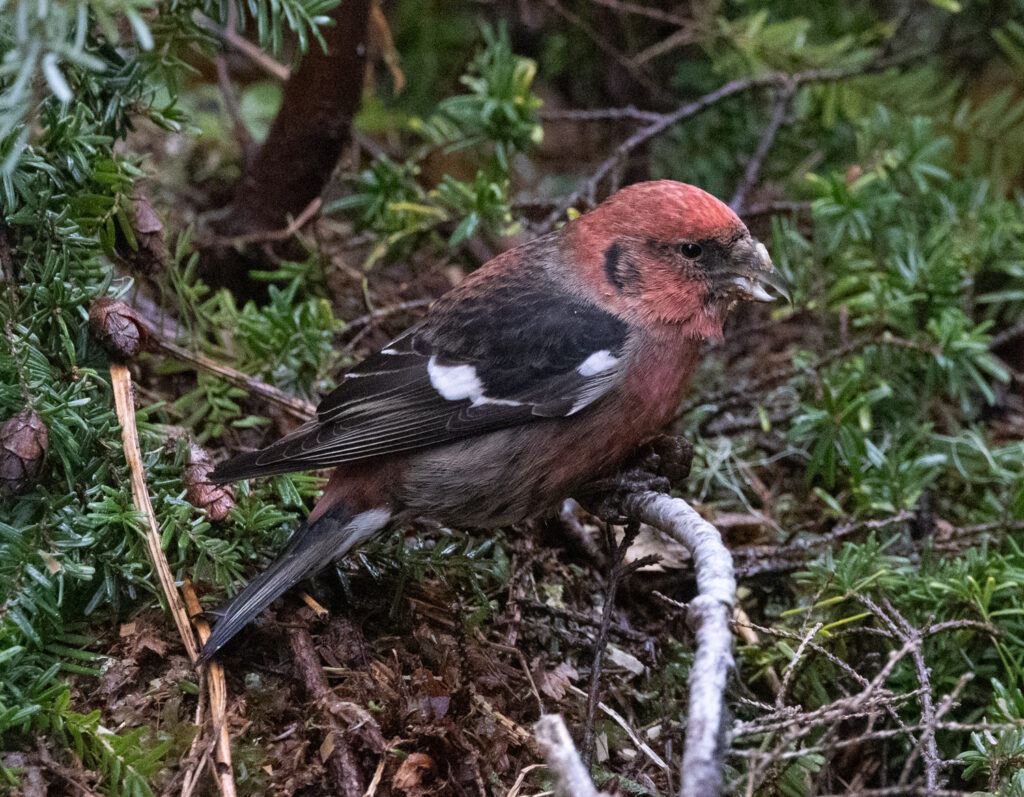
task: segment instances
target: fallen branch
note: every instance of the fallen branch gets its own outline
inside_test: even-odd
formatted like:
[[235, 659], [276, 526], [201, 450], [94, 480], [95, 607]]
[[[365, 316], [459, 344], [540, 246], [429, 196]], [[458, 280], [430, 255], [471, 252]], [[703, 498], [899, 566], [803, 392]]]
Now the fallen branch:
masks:
[[727, 676], [734, 665], [731, 649], [732, 635], [729, 627], [736, 587], [731, 555], [723, 543], [719, 532], [684, 500], [652, 491], [629, 495], [622, 504], [627, 515], [657, 528], [686, 547], [694, 559], [699, 594], [688, 605], [688, 618], [696, 637], [696, 657], [689, 676], [689, 696], [688, 719], [681, 777], [680, 797], [696, 795], [711, 797], [719, 793], [722, 780], [721, 764], [724, 751], [721, 745], [726, 718], [723, 699]]
[[[146, 545], [164, 597], [188, 655], [193, 664], [198, 660], [199, 651], [186, 608], [162, 549], [160, 532], [145, 481], [145, 474], [138, 436], [130, 372], [126, 366], [114, 363], [110, 367], [117, 416], [121, 426], [124, 451], [128, 465], [134, 504], [147, 523]], [[222, 796], [232, 797], [236, 794], [232, 771], [230, 750], [226, 724], [226, 685], [222, 667], [214, 664], [207, 671], [206, 676], [215, 731], [218, 735], [215, 749], [217, 782]], [[196, 599], [196, 611], [200, 610]]]
[[[224, 778], [231, 779], [231, 762], [230, 739], [227, 717], [227, 691], [224, 667], [216, 660], [210, 660], [203, 672], [209, 697], [211, 720], [215, 742], [215, 757], [218, 783]], [[193, 588], [191, 580], [187, 579], [182, 584], [181, 589], [187, 609], [201, 641], [204, 645], [211, 633], [209, 623], [203, 618], [203, 609]], [[230, 793], [221, 787], [222, 793], [233, 794], [234, 785], [232, 780]], [[224, 770], [226, 764], [226, 775]]]
[[[723, 698], [727, 677], [734, 664], [731, 650], [732, 638], [730, 623], [736, 586], [731, 555], [722, 542], [720, 533], [684, 500], [648, 490], [628, 494], [621, 502], [621, 509], [626, 516], [657, 528], [687, 548], [694, 560], [699, 594], [687, 606], [689, 619], [697, 640], [696, 658], [689, 675], [689, 704], [679, 797], [716, 797], [722, 786], [723, 733], [726, 721]], [[557, 782], [556, 794], [589, 797], [597, 794], [559, 715], [546, 715], [535, 725], [535, 733]]]
[[556, 714], [550, 714], [542, 717], [534, 726], [536, 739], [542, 749], [549, 768], [556, 779], [555, 794], [559, 797], [609, 797], [604, 793], [598, 793], [578, 755], [570, 735], [561, 716]]
[[360, 797], [364, 793], [360, 771], [345, 735], [346, 730], [332, 709], [331, 702], [335, 699], [328, 684], [318, 655], [306, 624], [296, 624], [288, 629], [288, 637], [296, 670], [302, 681], [309, 699], [319, 707], [326, 726], [324, 743], [321, 747], [321, 757], [325, 761], [334, 789], [333, 793], [342, 797]]

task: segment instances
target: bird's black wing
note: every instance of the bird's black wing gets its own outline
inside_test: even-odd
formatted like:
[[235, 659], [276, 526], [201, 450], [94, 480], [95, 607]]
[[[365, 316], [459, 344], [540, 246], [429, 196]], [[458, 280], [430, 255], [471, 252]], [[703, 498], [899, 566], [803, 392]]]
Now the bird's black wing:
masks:
[[532, 280], [512, 276], [493, 285], [487, 296], [465, 291], [441, 299], [426, 318], [348, 373], [337, 388], [319, 404], [316, 418], [265, 449], [237, 456], [215, 469], [210, 480], [222, 483], [242, 478], [332, 466], [356, 460], [448, 443], [472, 435], [540, 418], [570, 415], [593, 403], [620, 379], [628, 328], [622, 320], [580, 297], [568, 294], [534, 271]]

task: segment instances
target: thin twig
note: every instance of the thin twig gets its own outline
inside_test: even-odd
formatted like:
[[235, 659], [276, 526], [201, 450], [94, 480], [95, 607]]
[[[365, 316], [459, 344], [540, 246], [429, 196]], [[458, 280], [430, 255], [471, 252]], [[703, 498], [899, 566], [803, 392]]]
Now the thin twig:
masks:
[[813, 644], [813, 640], [824, 623], [819, 622], [812, 627], [803, 637], [791, 661], [784, 671], [781, 687], [776, 697], [776, 709], [782, 709], [785, 704], [785, 697], [796, 671], [798, 665], [801, 661], [805, 650], [809, 645]]
[[[541, 110], [541, 119], [545, 121], [615, 121], [628, 120], [652, 123], [658, 121], [663, 115], [656, 112], [640, 110], [632, 106], [618, 108], [592, 109], [583, 110], [564, 109]], [[537, 200], [543, 202], [545, 206], [549, 206], [553, 200]], [[522, 206], [527, 203], [518, 203]]]
[[227, 247], [232, 248], [240, 247], [254, 243], [269, 243], [285, 241], [291, 238], [303, 227], [317, 215], [323, 203], [322, 198], [318, 196], [311, 200], [292, 222], [285, 227], [277, 230], [259, 231], [226, 237], [214, 236], [198, 241], [197, 246], [201, 248]]
[[[256, 150], [256, 144], [242, 118], [238, 98], [228, 70], [227, 59], [223, 56], [218, 56], [215, 61], [218, 81], [224, 103], [225, 109], [231, 121], [233, 131], [241, 152], [244, 166], [248, 167]], [[229, 7], [235, 9], [234, 4]]]
[[742, 211], [748, 193], [756, 183], [765, 158], [775, 140], [777, 133], [785, 117], [796, 91], [797, 86], [794, 82], [790, 81], [782, 84], [777, 93], [774, 109], [768, 125], [764, 128], [754, 154], [748, 163], [742, 178], [735, 191], [729, 203], [730, 208], [738, 214]]
[[696, 27], [691, 25], [681, 28], [661, 41], [655, 43], [639, 52], [632, 58], [632, 62], [638, 66], [642, 66], [652, 60], [677, 48], [695, 42], [701, 34]]
[[916, 59], [919, 55], [915, 53], [896, 58], [883, 60], [862, 67], [810, 70], [792, 74], [776, 73], [733, 80], [695, 100], [685, 104], [670, 113], [662, 114], [658, 120], [636, 132], [620, 144], [604, 162], [594, 171], [581, 188], [561, 200], [558, 205], [541, 226], [541, 230], [552, 230], [564, 217], [566, 210], [581, 200], [585, 200], [589, 206], [595, 204], [597, 189], [601, 182], [635, 149], [679, 122], [696, 115], [714, 104], [740, 93], [759, 87], [791, 84], [796, 87], [812, 82], [832, 82], [859, 75], [882, 71]]
[[[215, 744], [216, 775], [221, 787], [222, 794], [234, 794], [234, 786], [231, 774], [232, 772], [229, 728], [227, 718], [227, 692], [225, 672], [222, 664], [215, 659], [208, 662], [204, 671], [209, 698], [211, 722]], [[211, 633], [210, 626], [203, 616], [203, 611], [190, 579], [184, 579], [181, 589], [187, 609], [201, 641], [204, 645]]]
[[594, 719], [599, 698], [601, 672], [604, 653], [610, 628], [617, 588], [624, 575], [636, 569], [633, 565], [624, 565], [627, 550], [639, 532], [640, 526], [638, 522], [632, 522], [626, 527], [622, 541], [616, 547], [610, 523], [605, 525], [606, 534], [610, 543], [609, 547], [613, 558], [604, 597], [604, 602], [599, 629], [594, 641], [594, 650], [586, 709], [586, 717], [580, 754], [585, 766], [591, 766], [594, 749]]
[[669, 102], [670, 96], [667, 92], [647, 75], [641, 67], [625, 56], [616, 48], [588, 22], [572, 11], [564, 7], [556, 0], [543, 0], [547, 5], [560, 16], [583, 32], [601, 50], [619, 64], [636, 83], [648, 91], [652, 97], [661, 102]]
[[[670, 766], [655, 751], [640, 738], [623, 716], [603, 702], [598, 702], [597, 707], [623, 730], [632, 743], [656, 766], [667, 774]], [[566, 690], [587, 700], [588, 694], [578, 687], [570, 683]]]
[[290, 76], [290, 69], [272, 58], [261, 50], [257, 46], [240, 35], [231, 27], [223, 28], [210, 19], [201, 15], [197, 15], [198, 23], [201, 27], [217, 36], [223, 41], [247, 57], [271, 76], [283, 82], [288, 80]]
[[[939, 758], [935, 737], [935, 712], [928, 669], [921, 651], [922, 636], [887, 599], [883, 599], [885, 611], [864, 594], [858, 594], [853, 597], [878, 618], [896, 638], [904, 641], [904, 647], [908, 646], [920, 687], [921, 697], [920, 701], [922, 722], [925, 727], [918, 742], [922, 749], [922, 754], [925, 764], [925, 783], [928, 790], [938, 790]], [[909, 758], [900, 779], [905, 784], [910, 774], [909, 767], [913, 761]]]
[[377, 320], [400, 312], [427, 307], [436, 300], [432, 298], [405, 301], [385, 307], [375, 309], [371, 312], [347, 322], [342, 331], [349, 332], [372, 323]]
[[691, 24], [691, 20], [655, 7], [646, 6], [624, 0], [590, 0], [594, 3], [616, 11], [645, 17], [670, 24], [685, 26]]
[[[177, 588], [161, 545], [161, 536], [146, 484], [140, 444], [138, 437], [130, 371], [125, 365], [112, 364], [110, 368], [116, 411], [121, 426], [124, 451], [129, 469], [131, 488], [136, 509], [143, 517], [147, 526], [145, 537], [150, 559], [157, 576], [161, 590], [188, 655], [193, 664], [198, 660], [199, 651], [185, 604]], [[221, 718], [216, 748], [217, 762], [217, 782], [223, 797], [234, 797], [235, 791], [225, 718], [226, 688], [221, 669], [219, 681], [212, 674], [207, 678], [212, 715], [220, 708]]]
[[314, 404], [289, 394], [256, 378], [220, 363], [206, 356], [190, 350], [162, 338], [150, 324], [144, 320], [151, 335], [149, 342], [152, 347], [197, 368], [219, 376], [230, 383], [262, 398], [280, 408], [299, 421], [307, 421], [315, 415], [316, 409]]
[[1019, 338], [1024, 337], [1024, 320], [1021, 320], [1009, 328], [993, 336], [990, 345], [990, 349], [997, 349]]

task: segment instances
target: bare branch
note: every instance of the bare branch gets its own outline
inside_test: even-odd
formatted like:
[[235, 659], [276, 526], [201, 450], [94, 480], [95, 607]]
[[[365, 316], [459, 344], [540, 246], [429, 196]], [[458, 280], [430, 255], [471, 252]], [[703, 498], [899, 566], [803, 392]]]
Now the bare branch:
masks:
[[549, 768], [555, 776], [556, 780], [555, 794], [561, 797], [609, 797], [604, 793], [598, 793], [577, 753], [571, 737], [561, 716], [556, 714], [550, 714], [542, 717], [534, 726], [536, 739], [542, 749]]
[[[188, 655], [193, 665], [197, 661], [199, 652], [186, 606], [178, 590], [162, 547], [160, 533], [147, 487], [137, 428], [130, 371], [126, 366], [114, 363], [110, 367], [116, 412], [122, 429], [123, 447], [128, 466], [134, 505], [146, 522], [146, 543], [151, 562], [156, 573], [161, 590]], [[232, 797], [236, 794], [226, 720], [226, 687], [223, 668], [218, 664], [212, 662], [206, 671], [206, 685], [209, 693], [214, 729], [217, 783], [223, 797]], [[202, 635], [202, 629], [197, 622], [197, 629]]]
[[652, 97], [662, 102], [670, 101], [669, 96], [660, 85], [653, 80], [646, 74], [641, 65], [636, 64], [617, 49], [591, 25], [577, 14], [561, 5], [557, 0], [543, 0], [549, 7], [568, 22], [581, 30], [594, 44], [623, 68], [636, 83], [648, 91]]
[[731, 649], [732, 637], [729, 625], [736, 588], [731, 555], [722, 542], [719, 532], [684, 500], [656, 492], [649, 491], [630, 495], [622, 504], [627, 514], [659, 529], [688, 548], [694, 558], [699, 595], [688, 603], [688, 619], [695, 632], [697, 643], [696, 658], [690, 673], [688, 719], [679, 795], [700, 795], [710, 797], [718, 794], [721, 788], [722, 732], [726, 720], [723, 699], [727, 676], [734, 665]]
[[624, 0], [592, 0], [596, 5], [600, 5], [613, 10], [645, 17], [659, 21], [682, 26], [690, 25], [693, 20], [654, 7], [646, 6]]
[[796, 91], [797, 85], [791, 81], [783, 84], [778, 91], [774, 109], [768, 125], [765, 127], [753, 156], [747, 165], [744, 174], [731, 199], [729, 205], [737, 214], [741, 213], [748, 193], [755, 184], [759, 175], [763, 162], [775, 139], [778, 131], [786, 115]]
[[668, 113], [660, 115], [658, 120], [636, 132], [619, 145], [605, 161], [594, 171], [581, 188], [561, 200], [558, 205], [541, 226], [542, 231], [553, 229], [564, 217], [566, 210], [582, 200], [589, 205], [595, 204], [597, 191], [600, 184], [631, 153], [641, 145], [683, 120], [696, 115], [711, 106], [725, 99], [755, 88], [769, 86], [791, 85], [796, 88], [807, 83], [836, 81], [855, 76], [883, 71], [915, 59], [918, 54], [910, 54], [900, 58], [882, 60], [865, 66], [847, 68], [810, 70], [793, 74], [776, 73], [733, 80], [715, 90]]

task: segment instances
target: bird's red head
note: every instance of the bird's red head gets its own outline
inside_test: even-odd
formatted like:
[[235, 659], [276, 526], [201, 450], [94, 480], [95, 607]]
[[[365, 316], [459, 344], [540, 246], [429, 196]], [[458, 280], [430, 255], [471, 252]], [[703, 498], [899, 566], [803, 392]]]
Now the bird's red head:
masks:
[[727, 310], [739, 299], [772, 300], [761, 283], [770, 284], [786, 296], [786, 284], [772, 266], [764, 247], [752, 238], [745, 225], [728, 206], [700, 188], [673, 181], [663, 180], [630, 185], [566, 227], [573, 258], [583, 266], [585, 279], [596, 288], [610, 310], [648, 322], [682, 325], [692, 337], [719, 337]]

